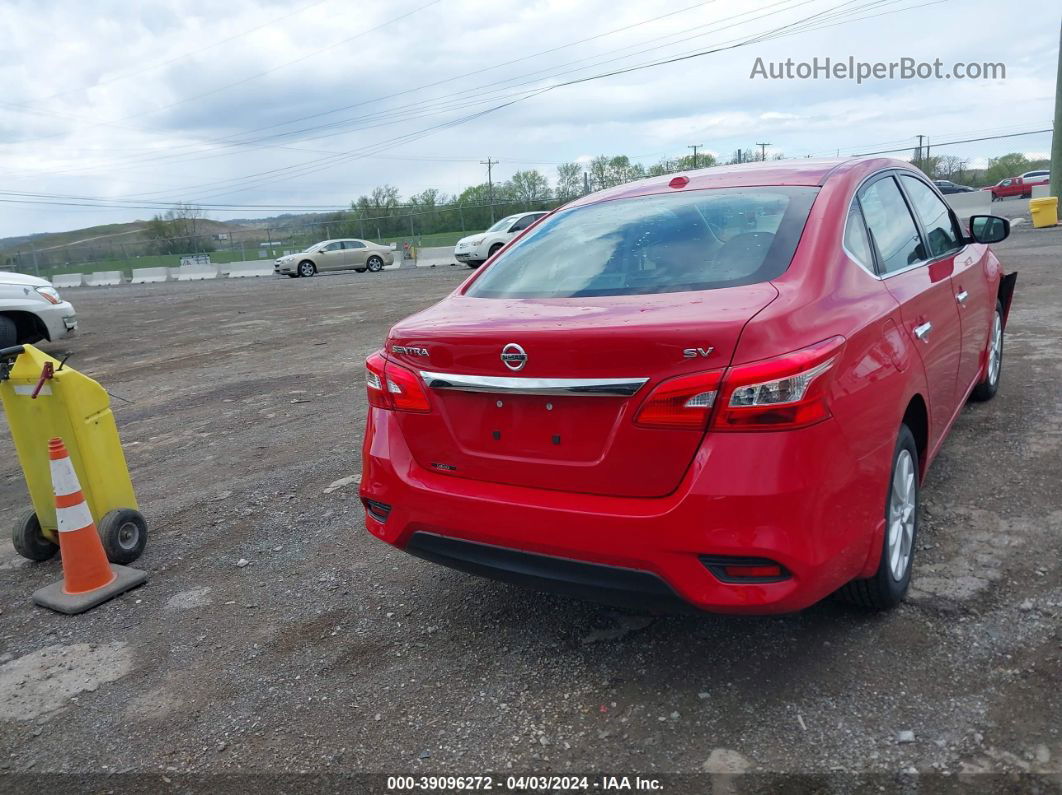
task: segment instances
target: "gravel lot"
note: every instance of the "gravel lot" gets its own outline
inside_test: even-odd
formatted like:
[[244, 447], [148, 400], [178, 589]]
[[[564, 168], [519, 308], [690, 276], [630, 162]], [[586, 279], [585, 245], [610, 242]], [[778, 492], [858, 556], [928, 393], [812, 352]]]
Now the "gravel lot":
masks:
[[[361, 363], [381, 343], [390, 324], [451, 291], [469, 271], [448, 267], [301, 279], [258, 279], [66, 291], [79, 310], [83, 335], [68, 344], [48, 346], [125, 400], [113, 401], [141, 506], [152, 527], [147, 551], [137, 565], [151, 572], [149, 584], [78, 618], [32, 607], [30, 593], [60, 576], [60, 563], [30, 564], [0, 543], [0, 770], [13, 772], [267, 772], [498, 773], [768, 771], [823, 775], [844, 771], [885, 776], [946, 773], [956, 781], [981, 773], [1038, 773], [1039, 787], [1062, 787], [1062, 566], [1058, 557], [1062, 525], [1062, 348], [1062, 231], [1025, 228], [997, 248], [1007, 267], [1020, 271], [999, 397], [966, 409], [928, 477], [913, 593], [903, 608], [872, 616], [829, 601], [800, 614], [766, 619], [643, 616], [485, 581], [428, 564], [375, 541], [364, 531], [356, 487], [365, 407]], [[28, 502], [5, 423], [0, 431], [0, 517], [11, 517]]]

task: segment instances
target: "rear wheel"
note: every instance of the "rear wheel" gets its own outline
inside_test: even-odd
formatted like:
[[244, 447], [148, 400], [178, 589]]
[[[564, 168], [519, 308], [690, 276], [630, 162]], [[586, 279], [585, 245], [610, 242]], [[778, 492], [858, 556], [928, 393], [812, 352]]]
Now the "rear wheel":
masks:
[[367, 269], [371, 272], [375, 273], [381, 271], [383, 267], [383, 260], [378, 256], [374, 255], [369, 257], [366, 263]]
[[878, 571], [871, 578], [854, 580], [838, 591], [838, 596], [846, 601], [863, 607], [880, 610], [894, 607], [901, 602], [910, 585], [915, 540], [917, 536], [920, 493], [918, 450], [913, 434], [905, 424], [901, 426], [894, 453], [885, 506], [886, 523]]
[[0, 315], [0, 349], [16, 345], [18, 337], [16, 325], [12, 319], [6, 316]]
[[113, 563], [128, 564], [139, 558], [145, 548], [147, 537], [147, 523], [142, 514], [134, 509], [116, 509], [105, 514], [100, 521], [97, 529], [108, 560]]
[[982, 402], [992, 399], [998, 391], [1000, 381], [1002, 365], [1004, 332], [1002, 320], [1003, 311], [1002, 304], [997, 300], [992, 325], [988, 347], [986, 372], [984, 380], [977, 385], [971, 393], [971, 400]]
[[42, 562], [51, 559], [59, 549], [58, 545], [45, 537], [36, 514], [32, 509], [22, 513], [17, 519], [12, 531], [12, 542], [16, 551], [20, 556], [33, 561]]

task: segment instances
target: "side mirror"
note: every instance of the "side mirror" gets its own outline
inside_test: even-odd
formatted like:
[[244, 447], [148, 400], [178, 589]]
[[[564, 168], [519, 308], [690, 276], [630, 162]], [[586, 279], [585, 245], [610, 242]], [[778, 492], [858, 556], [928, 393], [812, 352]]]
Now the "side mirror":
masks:
[[971, 240], [978, 243], [987, 244], [997, 243], [1007, 238], [1010, 232], [1010, 221], [1004, 218], [991, 215], [974, 215], [969, 218]]

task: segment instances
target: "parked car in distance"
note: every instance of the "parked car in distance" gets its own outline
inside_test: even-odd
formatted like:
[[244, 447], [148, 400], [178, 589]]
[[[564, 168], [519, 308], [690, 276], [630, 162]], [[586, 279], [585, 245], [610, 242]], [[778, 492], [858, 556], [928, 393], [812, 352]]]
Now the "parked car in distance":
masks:
[[835, 592], [866, 608], [894, 607], [907, 591], [918, 542], [919, 493], [927, 471], [967, 399], [990, 400], [1000, 385], [1004, 333], [1017, 274], [1006, 275], [987, 244], [1005, 239], [1010, 222], [990, 215], [972, 215], [969, 234], [927, 178], [904, 161], [875, 158], [725, 167], [651, 179], [579, 198], [536, 225], [439, 303], [394, 325], [383, 349], [366, 359], [367, 417], [360, 491], [371, 535], [423, 558], [483, 576], [647, 608], [755, 613], [798, 611]]
[[934, 184], [943, 195], [968, 192], [973, 192], [976, 190], [969, 186], [957, 184], [949, 180], [940, 179], [934, 180]]
[[292, 278], [313, 276], [320, 272], [352, 269], [360, 273], [367, 270], [375, 273], [394, 263], [394, 252], [387, 246], [360, 239], [339, 239], [322, 241], [311, 246], [302, 252], [283, 256], [275, 260], [273, 273], [287, 275]]
[[1050, 177], [1046, 174], [1032, 177], [1026, 180], [1021, 177], [1009, 178], [1004, 179], [995, 185], [982, 189], [991, 191], [993, 200], [1000, 200], [1016, 196], [1026, 198], [1031, 197], [1032, 188], [1037, 185], [1043, 185], [1048, 183]]
[[43, 341], [56, 341], [75, 334], [77, 327], [77, 317], [73, 306], [62, 298], [56, 289], [45, 279], [13, 272], [0, 272], [0, 349], [20, 344], [27, 344]]
[[492, 256], [518, 234], [546, 215], [547, 211], [537, 211], [510, 215], [498, 221], [484, 232], [464, 237], [456, 243], [454, 255], [456, 259], [472, 268], [476, 268]]
[[1026, 172], [1020, 175], [1021, 179], [1028, 181], [1040, 178], [1045, 176], [1049, 181], [1050, 171], [1045, 169], [1035, 170]]

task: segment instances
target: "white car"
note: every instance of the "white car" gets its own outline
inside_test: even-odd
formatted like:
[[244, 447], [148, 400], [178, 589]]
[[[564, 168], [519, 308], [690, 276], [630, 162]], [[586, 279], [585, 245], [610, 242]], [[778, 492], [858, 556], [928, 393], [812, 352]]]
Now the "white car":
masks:
[[464, 237], [456, 244], [454, 254], [456, 259], [472, 268], [476, 268], [493, 255], [520, 232], [547, 214], [545, 210], [511, 215], [501, 219], [484, 232]]
[[0, 349], [20, 344], [34, 343], [43, 340], [54, 341], [73, 335], [77, 328], [76, 312], [70, 303], [63, 300], [50, 282], [40, 278], [12, 272], [0, 272]]

